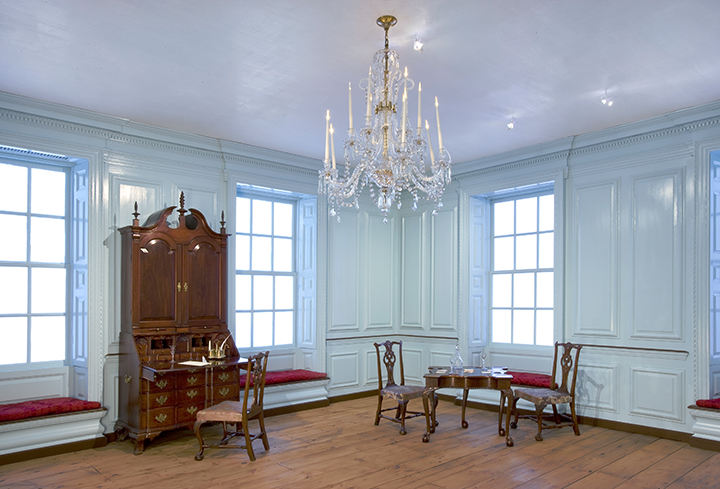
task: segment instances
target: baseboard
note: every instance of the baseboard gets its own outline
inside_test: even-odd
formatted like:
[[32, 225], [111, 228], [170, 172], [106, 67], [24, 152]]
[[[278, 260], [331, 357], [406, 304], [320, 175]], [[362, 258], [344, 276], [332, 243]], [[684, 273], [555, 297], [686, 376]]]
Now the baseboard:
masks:
[[286, 406], [282, 406], [264, 410], [264, 417], [270, 417], [302, 411], [329, 406], [331, 401], [328, 399]]
[[[626, 432], [635, 433], [678, 441], [686, 443], [694, 447], [716, 451], [720, 451], [720, 442], [717, 442], [692, 436], [692, 433], [688, 433], [634, 424], [596, 418], [585, 416], [578, 416], [578, 423], [582, 425], [592, 426]], [[476, 409], [494, 412], [498, 412], [498, 405], [473, 401], [468, 401], [467, 406]], [[461, 400], [453, 396], [445, 395], [439, 395], [439, 399], [450, 401], [457, 405], [461, 405]], [[535, 414], [534, 411], [526, 410], [520, 410], [520, 414]]]
[[44, 457], [57, 455], [94, 448], [102, 447], [108, 445], [108, 438], [105, 436], [99, 436], [91, 440], [85, 440], [69, 443], [50, 446], [0, 455], [0, 465], [3, 465], [31, 460]]

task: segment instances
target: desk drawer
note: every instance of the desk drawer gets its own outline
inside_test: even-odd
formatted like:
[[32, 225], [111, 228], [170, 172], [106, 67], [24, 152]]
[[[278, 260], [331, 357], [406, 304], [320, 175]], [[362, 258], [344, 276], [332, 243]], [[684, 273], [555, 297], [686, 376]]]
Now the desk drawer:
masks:
[[189, 422], [194, 423], [196, 419], [197, 412], [205, 408], [204, 400], [203, 402], [197, 402], [190, 405], [182, 405], [177, 408], [177, 421], [179, 424]]
[[178, 391], [177, 400], [177, 404], [196, 403], [204, 403], [206, 397], [205, 394], [205, 387], [203, 384], [202, 386], [185, 389]]
[[142, 407], [145, 409], [157, 409], [175, 405], [175, 391], [166, 391], [164, 392], [142, 394]]
[[165, 408], [146, 411], [141, 412], [141, 429], [149, 429], [173, 426], [175, 423], [175, 406], [171, 406]]
[[141, 388], [143, 392], [151, 392], [149, 393], [172, 390], [175, 388], [175, 373], [156, 373], [154, 381], [143, 380]]
[[180, 373], [177, 382], [177, 388], [180, 389], [195, 387], [193, 388], [203, 387], [205, 384], [206, 374], [204, 370], [197, 370]]
[[212, 393], [212, 400], [213, 404], [216, 404], [226, 400], [233, 400], [237, 401], [239, 398], [239, 386], [236, 382], [235, 384], [217, 385], [213, 386]]

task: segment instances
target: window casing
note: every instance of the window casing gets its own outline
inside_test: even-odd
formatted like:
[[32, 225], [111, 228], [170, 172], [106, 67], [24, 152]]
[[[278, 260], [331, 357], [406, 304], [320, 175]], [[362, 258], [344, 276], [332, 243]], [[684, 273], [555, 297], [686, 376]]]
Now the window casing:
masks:
[[23, 159], [0, 158], [0, 226], [7, 232], [0, 242], [0, 308], [0, 366], [34, 365], [62, 365], [67, 363], [70, 340], [72, 262], [68, 256], [71, 249], [70, 214], [70, 167], [45, 163], [42, 158], [29, 158]]
[[296, 267], [297, 201], [285, 193], [273, 191], [255, 192], [240, 187], [238, 191], [236, 202], [236, 271], [235, 275], [236, 307], [235, 340], [238, 348], [252, 348], [294, 346], [297, 316], [296, 307], [297, 272]]
[[491, 249], [490, 272], [490, 326], [491, 342], [497, 343], [546, 346], [553, 344], [554, 338], [554, 195], [549, 187], [533, 193], [523, 192], [497, 194], [490, 198], [491, 214], [490, 245]]

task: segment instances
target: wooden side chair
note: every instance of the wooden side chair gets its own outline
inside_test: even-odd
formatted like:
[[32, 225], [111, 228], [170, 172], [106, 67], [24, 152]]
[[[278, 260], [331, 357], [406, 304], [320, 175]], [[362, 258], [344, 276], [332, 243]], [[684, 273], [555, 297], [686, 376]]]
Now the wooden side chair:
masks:
[[[516, 418], [511, 425], [512, 429], [517, 427], [518, 418], [534, 419], [538, 425], [538, 431], [535, 438], [538, 442], [543, 440], [542, 429], [557, 428], [568, 426], [572, 426], [576, 436], [580, 435], [575, 406], [575, 394], [579, 356], [582, 345], [556, 342], [554, 348], [554, 357], [550, 388], [515, 388], [512, 408]], [[519, 415], [517, 408], [517, 402], [521, 398], [534, 404], [536, 411], [535, 415]], [[558, 413], [557, 404], [569, 404], [570, 414]], [[553, 415], [543, 415], [544, 408], [548, 405], [552, 405]], [[558, 372], [560, 376], [560, 384], [558, 385]], [[553, 420], [554, 424], [544, 422]], [[562, 350], [561, 356], [559, 353], [561, 346]]]
[[[378, 403], [374, 425], [379, 425], [380, 419], [386, 419], [401, 424], [400, 434], [404, 436], [407, 432], [405, 425], [405, 420], [420, 416], [425, 416], [427, 430], [423, 438], [423, 442], [429, 442], [429, 433], [435, 430], [431, 423], [431, 413], [429, 405], [429, 396], [433, 395], [433, 403], [435, 403], [436, 396], [434, 392], [428, 390], [423, 386], [405, 386], [404, 369], [402, 350], [402, 341], [386, 341], [382, 343], [374, 343], [377, 355], [378, 379]], [[409, 400], [422, 398], [424, 408], [423, 412], [413, 411], [408, 411], [407, 407]], [[389, 398], [397, 401], [397, 406], [383, 409], [382, 405], [385, 398]], [[399, 368], [399, 385], [395, 380], [395, 370], [396, 364]], [[396, 412], [393, 417], [382, 414], [391, 410]], [[397, 356], [394, 350], [394, 346], [397, 346]], [[383, 376], [387, 380], [383, 386]], [[385, 368], [385, 377], [383, 373], [383, 364]], [[381, 347], [384, 351], [381, 354]]]
[[[223, 422], [223, 436], [217, 447], [234, 448], [245, 448], [251, 461], [256, 459], [252, 446], [253, 441], [261, 438], [266, 451], [270, 449], [264, 423], [263, 406], [263, 399], [269, 351], [249, 357], [243, 397], [242, 401], [225, 401], [200, 411], [197, 414], [197, 419], [194, 425], [194, 431], [199, 442], [200, 450], [195, 456], [195, 460], [199, 461], [204, 458], [204, 449], [211, 447], [204, 443], [200, 430], [201, 425], [208, 422]], [[246, 445], [240, 446], [235, 445], [230, 447], [224, 446], [235, 436], [244, 437]], [[250, 435], [248, 422], [257, 418], [260, 432]], [[228, 430], [228, 424], [235, 425], [235, 430]]]

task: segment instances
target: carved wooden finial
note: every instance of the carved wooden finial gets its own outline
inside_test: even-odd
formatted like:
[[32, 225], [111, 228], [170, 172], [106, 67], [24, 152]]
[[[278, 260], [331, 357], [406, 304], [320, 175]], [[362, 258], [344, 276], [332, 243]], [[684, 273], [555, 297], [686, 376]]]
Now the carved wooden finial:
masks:
[[135, 201], [134, 206], [134, 211], [132, 214], [134, 217], [134, 222], [137, 222], [138, 220], [139, 214], [138, 209], [138, 205], [137, 201]]
[[180, 198], [180, 207], [178, 210], [178, 212], [181, 216], [185, 214], [186, 210], [184, 207], [185, 205], [185, 198], [184, 193], [185, 192], [181, 191]]
[[220, 223], [222, 228], [226, 227], [225, 226], [224, 214], [224, 210], [222, 211], [221, 212], [221, 219]]

